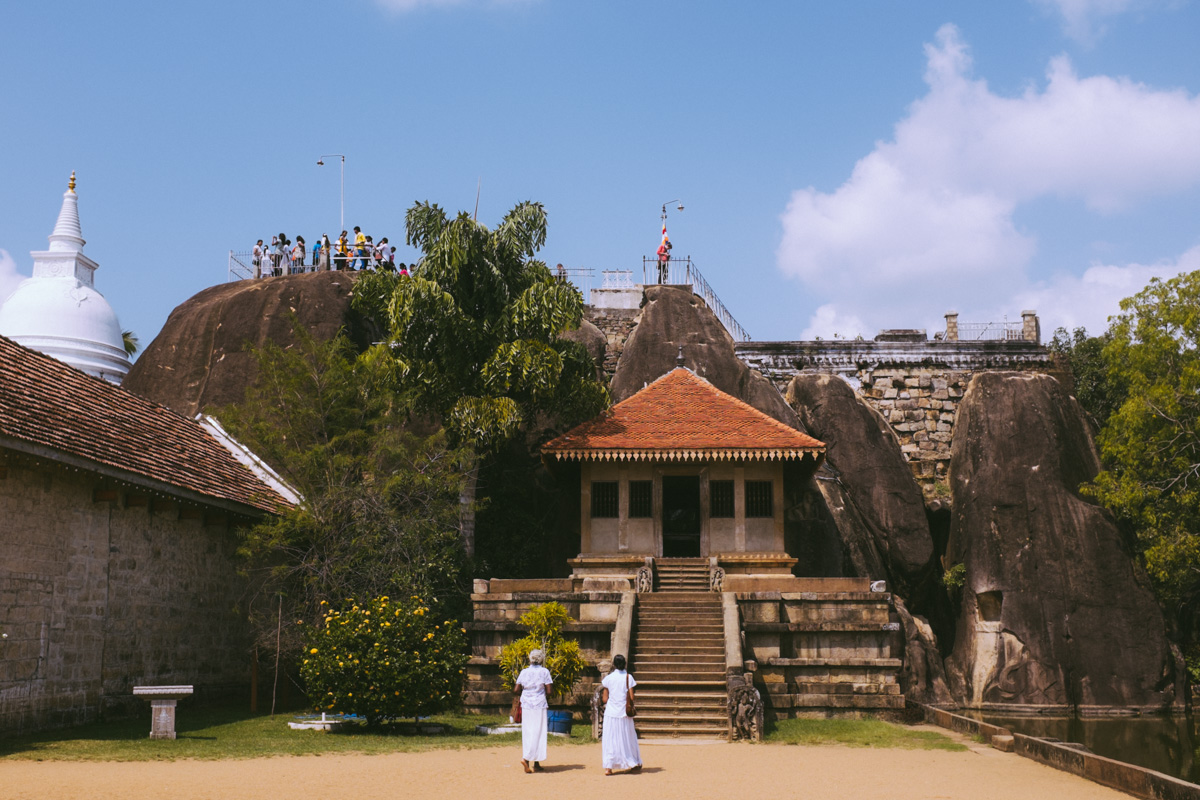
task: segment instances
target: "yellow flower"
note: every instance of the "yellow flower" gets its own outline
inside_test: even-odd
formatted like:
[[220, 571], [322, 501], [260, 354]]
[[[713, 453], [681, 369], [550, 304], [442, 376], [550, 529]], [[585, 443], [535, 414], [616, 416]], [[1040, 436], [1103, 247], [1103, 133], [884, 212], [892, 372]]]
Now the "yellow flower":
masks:
[[317, 654], [318, 652], [318, 648], [315, 648], [315, 647], [310, 650], [310, 654]]

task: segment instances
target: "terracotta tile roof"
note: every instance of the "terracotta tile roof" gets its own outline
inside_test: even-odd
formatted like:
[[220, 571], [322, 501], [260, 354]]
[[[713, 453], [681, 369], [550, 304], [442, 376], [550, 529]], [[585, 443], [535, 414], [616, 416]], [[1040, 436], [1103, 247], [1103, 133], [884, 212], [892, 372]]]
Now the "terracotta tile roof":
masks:
[[127, 475], [136, 483], [138, 476], [149, 479], [149, 485], [163, 484], [210, 498], [267, 511], [276, 511], [288, 502], [240, 462], [199, 423], [42, 354], [0, 336], [0, 445], [33, 453], [59, 454], [76, 463], [100, 465], [116, 476]]
[[543, 453], [561, 458], [597, 459], [738, 458], [763, 459], [800, 458], [806, 455], [818, 457], [825, 452], [823, 443], [774, 419], [746, 403], [719, 390], [707, 381], [684, 368], [676, 368], [600, 416], [582, 424], [543, 446]]

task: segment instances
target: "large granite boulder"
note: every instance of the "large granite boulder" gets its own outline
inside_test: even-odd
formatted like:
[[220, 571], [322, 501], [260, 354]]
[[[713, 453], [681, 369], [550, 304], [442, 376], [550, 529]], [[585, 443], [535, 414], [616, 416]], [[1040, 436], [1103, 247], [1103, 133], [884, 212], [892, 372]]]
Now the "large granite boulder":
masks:
[[249, 346], [260, 346], [269, 341], [286, 348], [294, 342], [293, 319], [319, 339], [330, 339], [343, 327], [355, 339], [369, 340], [371, 335], [350, 310], [350, 296], [356, 275], [348, 272], [321, 272], [228, 283], [207, 288], [178, 306], [169, 317], [161, 332], [139, 357], [122, 383], [124, 388], [190, 417], [205, 409], [240, 402], [257, 375], [258, 363]]
[[577, 329], [566, 331], [560, 334], [560, 338], [583, 344], [597, 366], [597, 374], [598, 378], [602, 377], [607, 347], [607, 337], [597, 326], [584, 318]]
[[958, 410], [950, 471], [954, 507], [946, 563], [966, 566], [954, 649], [945, 666], [955, 700], [970, 707], [1110, 707], [1157, 709], [1183, 706], [1184, 677], [1179, 656], [1167, 639], [1165, 621], [1140, 567], [1130, 553], [1110, 515], [1080, 495], [1077, 486], [1095, 476], [1100, 463], [1083, 411], [1055, 378], [1024, 373], [994, 372], [974, 376]]
[[612, 381], [611, 388], [614, 402], [621, 402], [674, 368], [682, 345], [683, 364], [724, 392], [738, 398], [778, 420], [794, 427], [799, 427], [798, 420], [777, 389], [766, 378], [751, 370], [735, 356], [733, 339], [701, 298], [683, 286], [646, 286], [641, 319], [626, 341]]
[[794, 377], [785, 396], [807, 432], [826, 443], [826, 463], [830, 479], [816, 482], [837, 525], [857, 573], [875, 579], [886, 578], [896, 592], [908, 597], [911, 588], [928, 575], [933, 566], [934, 548], [922, 495], [892, 431], [880, 414], [859, 398], [845, 381], [832, 375], [804, 374]]

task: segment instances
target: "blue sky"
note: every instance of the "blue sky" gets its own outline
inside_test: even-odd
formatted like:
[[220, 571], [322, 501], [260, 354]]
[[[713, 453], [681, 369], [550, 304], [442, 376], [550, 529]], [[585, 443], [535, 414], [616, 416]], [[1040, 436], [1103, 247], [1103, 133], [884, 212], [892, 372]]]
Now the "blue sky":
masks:
[[1016, 320], [1024, 307], [1039, 310], [1045, 335], [1059, 324], [1101, 330], [1120, 298], [1136, 292], [1152, 276], [1200, 268], [1200, 7], [1196, 0], [1031, 0], [1027, 2], [581, 2], [577, 0], [346, 0], [342, 2], [45, 2], [0, 4], [0, 298], [31, 268], [30, 250], [45, 248], [70, 171], [76, 169], [86, 253], [101, 264], [96, 281], [124, 323], [148, 344], [177, 303], [226, 277], [227, 254], [280, 230], [309, 239], [338, 232], [338, 165], [316, 166], [319, 154], [346, 154], [346, 224], [402, 243], [404, 210], [418, 199], [470, 210], [481, 182], [480, 220], [492, 224], [521, 199], [543, 201], [551, 221], [544, 260], [595, 269], [635, 269], [655, 250], [662, 202], [680, 197], [686, 207], [667, 220], [677, 255], [690, 255], [737, 319], [759, 340], [865, 335], [889, 326], [939, 329], [949, 308], [963, 321]]

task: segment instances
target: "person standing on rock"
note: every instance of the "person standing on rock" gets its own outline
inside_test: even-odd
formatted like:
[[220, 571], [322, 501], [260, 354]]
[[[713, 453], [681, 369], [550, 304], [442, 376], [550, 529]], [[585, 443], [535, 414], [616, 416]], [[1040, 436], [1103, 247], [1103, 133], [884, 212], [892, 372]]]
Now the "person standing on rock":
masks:
[[304, 267], [306, 254], [305, 242], [303, 236], [297, 235], [296, 239], [296, 243], [292, 250], [291, 259], [292, 257], [292, 274], [305, 272]]
[[666, 236], [665, 231], [662, 241], [657, 251], [658, 259], [658, 285], [666, 284], [669, 278], [669, 270], [670, 252], [673, 246], [670, 241]]
[[603, 680], [601, 701], [605, 704], [602, 737], [602, 764], [605, 776], [612, 775], [614, 769], [628, 770], [634, 773], [640, 772], [642, 765], [634, 721], [626, 711], [633, 708], [634, 694], [633, 690], [637, 683], [626, 670], [626, 657], [618, 654], [612, 659], [613, 669]]
[[263, 240], [259, 239], [253, 249], [252, 254], [252, 266], [254, 270], [254, 278], [262, 278], [262, 267], [263, 257], [265, 250], [263, 246]]
[[547, 698], [553, 686], [552, 676], [544, 666], [544, 652], [536, 648], [529, 655], [530, 666], [522, 670], [515, 680], [513, 718], [516, 719], [519, 708], [522, 730], [522, 756], [521, 763], [526, 773], [543, 771], [540, 762], [546, 759], [548, 730], [548, 705]]

